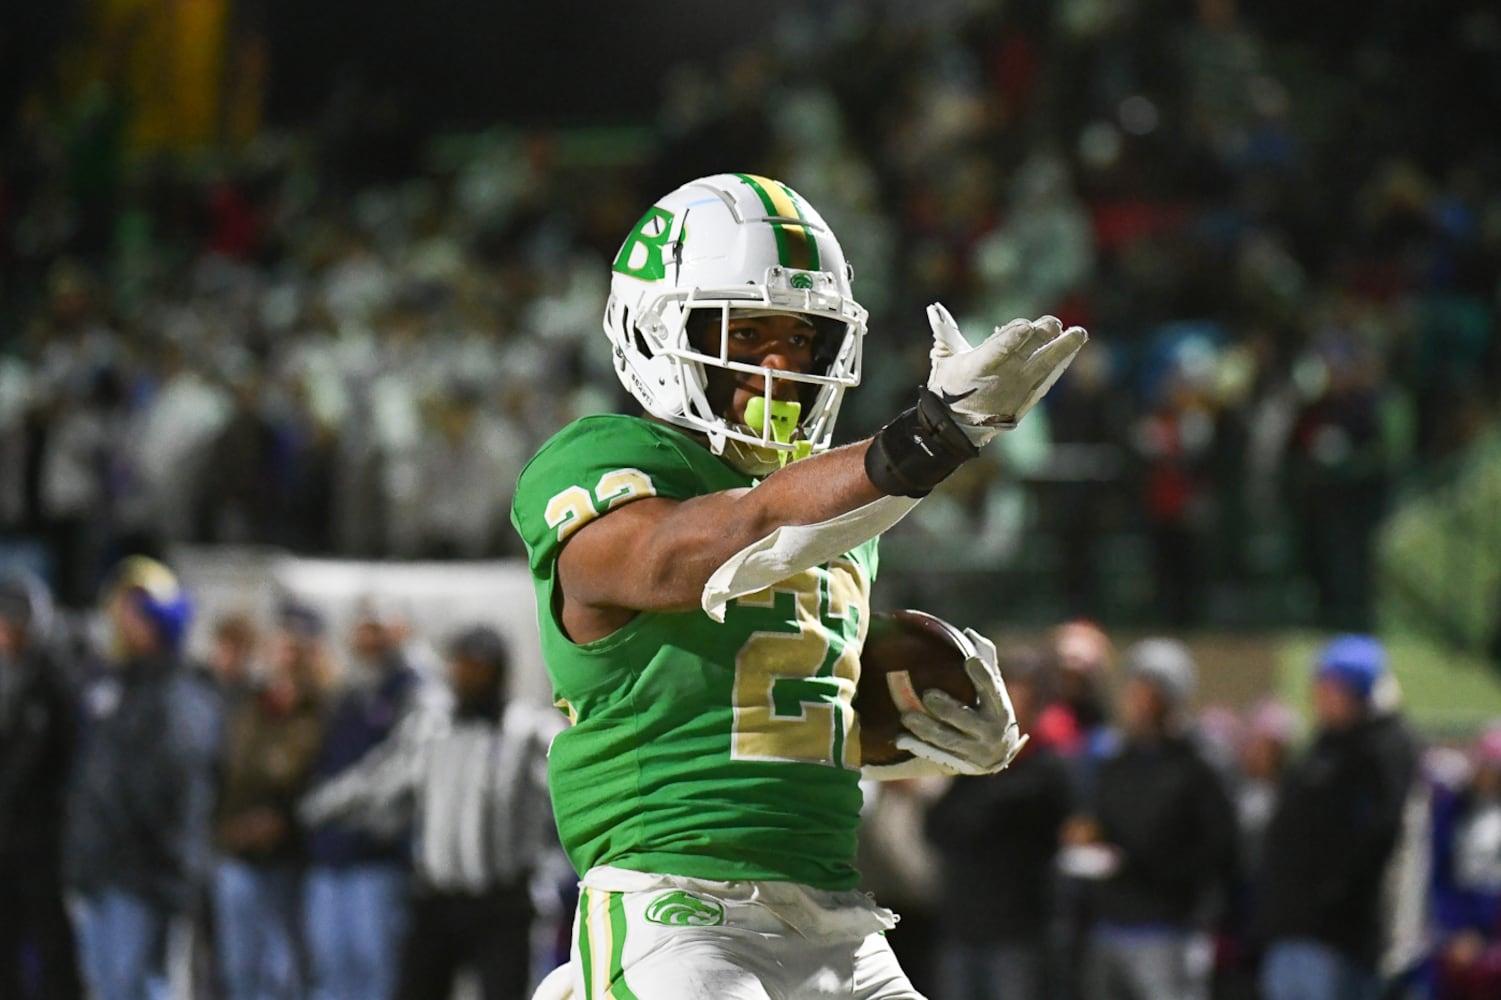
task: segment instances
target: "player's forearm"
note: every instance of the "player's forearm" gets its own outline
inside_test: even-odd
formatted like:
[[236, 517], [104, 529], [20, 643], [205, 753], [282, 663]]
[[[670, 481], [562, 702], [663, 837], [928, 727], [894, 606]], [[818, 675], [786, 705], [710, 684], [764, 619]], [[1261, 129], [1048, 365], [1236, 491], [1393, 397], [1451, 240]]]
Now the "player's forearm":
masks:
[[866, 452], [872, 443], [868, 439], [787, 465], [735, 499], [737, 524], [742, 517], [745, 526], [738, 531], [727, 556], [778, 527], [818, 523], [852, 511], [886, 495], [872, 482], [866, 470]]
[[977, 446], [955, 419], [949, 404], [928, 389], [921, 388], [917, 405], [897, 416], [868, 441], [852, 447], [837, 456], [844, 464], [837, 466], [854, 488], [831, 494], [835, 502], [820, 508], [802, 501], [805, 486], [822, 487], [824, 470], [819, 466], [796, 470], [804, 474], [762, 484], [777, 488], [769, 497], [775, 504], [789, 502], [798, 515], [753, 527], [741, 537], [751, 539], [710, 573], [700, 598], [700, 607], [713, 618], [721, 620], [729, 601], [761, 590], [802, 571], [824, 563], [884, 533], [904, 517], [926, 495], [957, 468], [977, 454]]
[[757, 591], [835, 557], [887, 530], [956, 468], [978, 452], [956, 421], [947, 403], [927, 389], [919, 389], [919, 404], [897, 416], [872, 438], [787, 465], [751, 489], [727, 490], [679, 502], [639, 500], [581, 530], [561, 556], [560, 569], [570, 596], [591, 607], [653, 611], [680, 611], [698, 606], [717, 619], [729, 600]]
[[864, 458], [868, 440], [793, 463], [776, 472], [752, 489], [720, 492], [684, 501], [656, 525], [653, 538], [644, 539], [639, 592], [632, 596], [630, 606], [643, 610], [688, 610], [698, 606], [707, 579], [732, 556], [782, 527], [820, 523], [857, 509], [883, 497], [865, 473]]

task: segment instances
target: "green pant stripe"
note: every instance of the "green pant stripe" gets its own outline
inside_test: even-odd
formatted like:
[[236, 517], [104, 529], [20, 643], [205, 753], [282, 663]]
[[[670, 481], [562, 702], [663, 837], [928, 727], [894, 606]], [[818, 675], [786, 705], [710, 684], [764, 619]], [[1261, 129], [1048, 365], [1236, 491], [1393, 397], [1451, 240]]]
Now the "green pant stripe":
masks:
[[593, 985], [591, 944], [588, 919], [589, 907], [589, 889], [582, 889], [579, 896], [577, 920], [578, 934], [578, 947], [585, 994], [583, 1000], [594, 1000], [592, 995]]
[[610, 981], [613, 1000], [639, 1000], [625, 981], [623, 970], [623, 956], [626, 933], [626, 921], [622, 893], [609, 893], [609, 919], [611, 930]]

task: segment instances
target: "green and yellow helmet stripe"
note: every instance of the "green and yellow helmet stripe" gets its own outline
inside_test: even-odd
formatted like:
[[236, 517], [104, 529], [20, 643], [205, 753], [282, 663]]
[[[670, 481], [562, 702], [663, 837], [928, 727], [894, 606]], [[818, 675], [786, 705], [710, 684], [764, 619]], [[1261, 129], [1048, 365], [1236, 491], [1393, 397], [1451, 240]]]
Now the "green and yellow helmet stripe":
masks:
[[817, 241], [810, 227], [806, 224], [779, 220], [806, 219], [801, 206], [785, 185], [761, 176], [745, 174], [736, 174], [756, 193], [768, 215], [777, 221], [770, 221], [776, 241], [780, 263], [785, 267], [802, 270], [820, 270], [820, 258]]

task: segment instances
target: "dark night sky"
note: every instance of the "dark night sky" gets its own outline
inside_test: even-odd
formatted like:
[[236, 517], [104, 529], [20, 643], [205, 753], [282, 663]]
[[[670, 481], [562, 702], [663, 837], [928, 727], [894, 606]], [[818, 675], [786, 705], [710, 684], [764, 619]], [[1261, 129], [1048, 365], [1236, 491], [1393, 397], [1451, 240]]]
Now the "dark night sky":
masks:
[[272, 73], [268, 109], [273, 120], [296, 121], [315, 113], [338, 80], [357, 76], [373, 92], [400, 94], [416, 115], [432, 124], [638, 121], [651, 116], [664, 70], [685, 58], [708, 58], [737, 42], [765, 38], [774, 9], [795, 5], [799, 0], [770, 0], [748, 5], [682, 0], [607, 3], [600, 0], [544, 0], [526, 4], [511, 0], [317, 0], [271, 0], [266, 10]]

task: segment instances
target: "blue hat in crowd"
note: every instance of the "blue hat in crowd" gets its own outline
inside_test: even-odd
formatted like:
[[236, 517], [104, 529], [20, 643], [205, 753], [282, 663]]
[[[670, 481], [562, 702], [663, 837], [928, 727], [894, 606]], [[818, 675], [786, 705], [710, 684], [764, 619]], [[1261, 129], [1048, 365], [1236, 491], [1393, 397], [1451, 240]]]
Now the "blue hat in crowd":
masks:
[[192, 617], [192, 603], [175, 574], [160, 562], [145, 556], [134, 555], [124, 558], [115, 569], [112, 588], [133, 594], [145, 616], [152, 622], [162, 644], [172, 650], [180, 649]]
[[1336, 680], [1363, 700], [1369, 700], [1377, 682], [1386, 673], [1386, 653], [1381, 643], [1371, 636], [1351, 634], [1338, 637], [1325, 646], [1317, 660], [1315, 678]]

